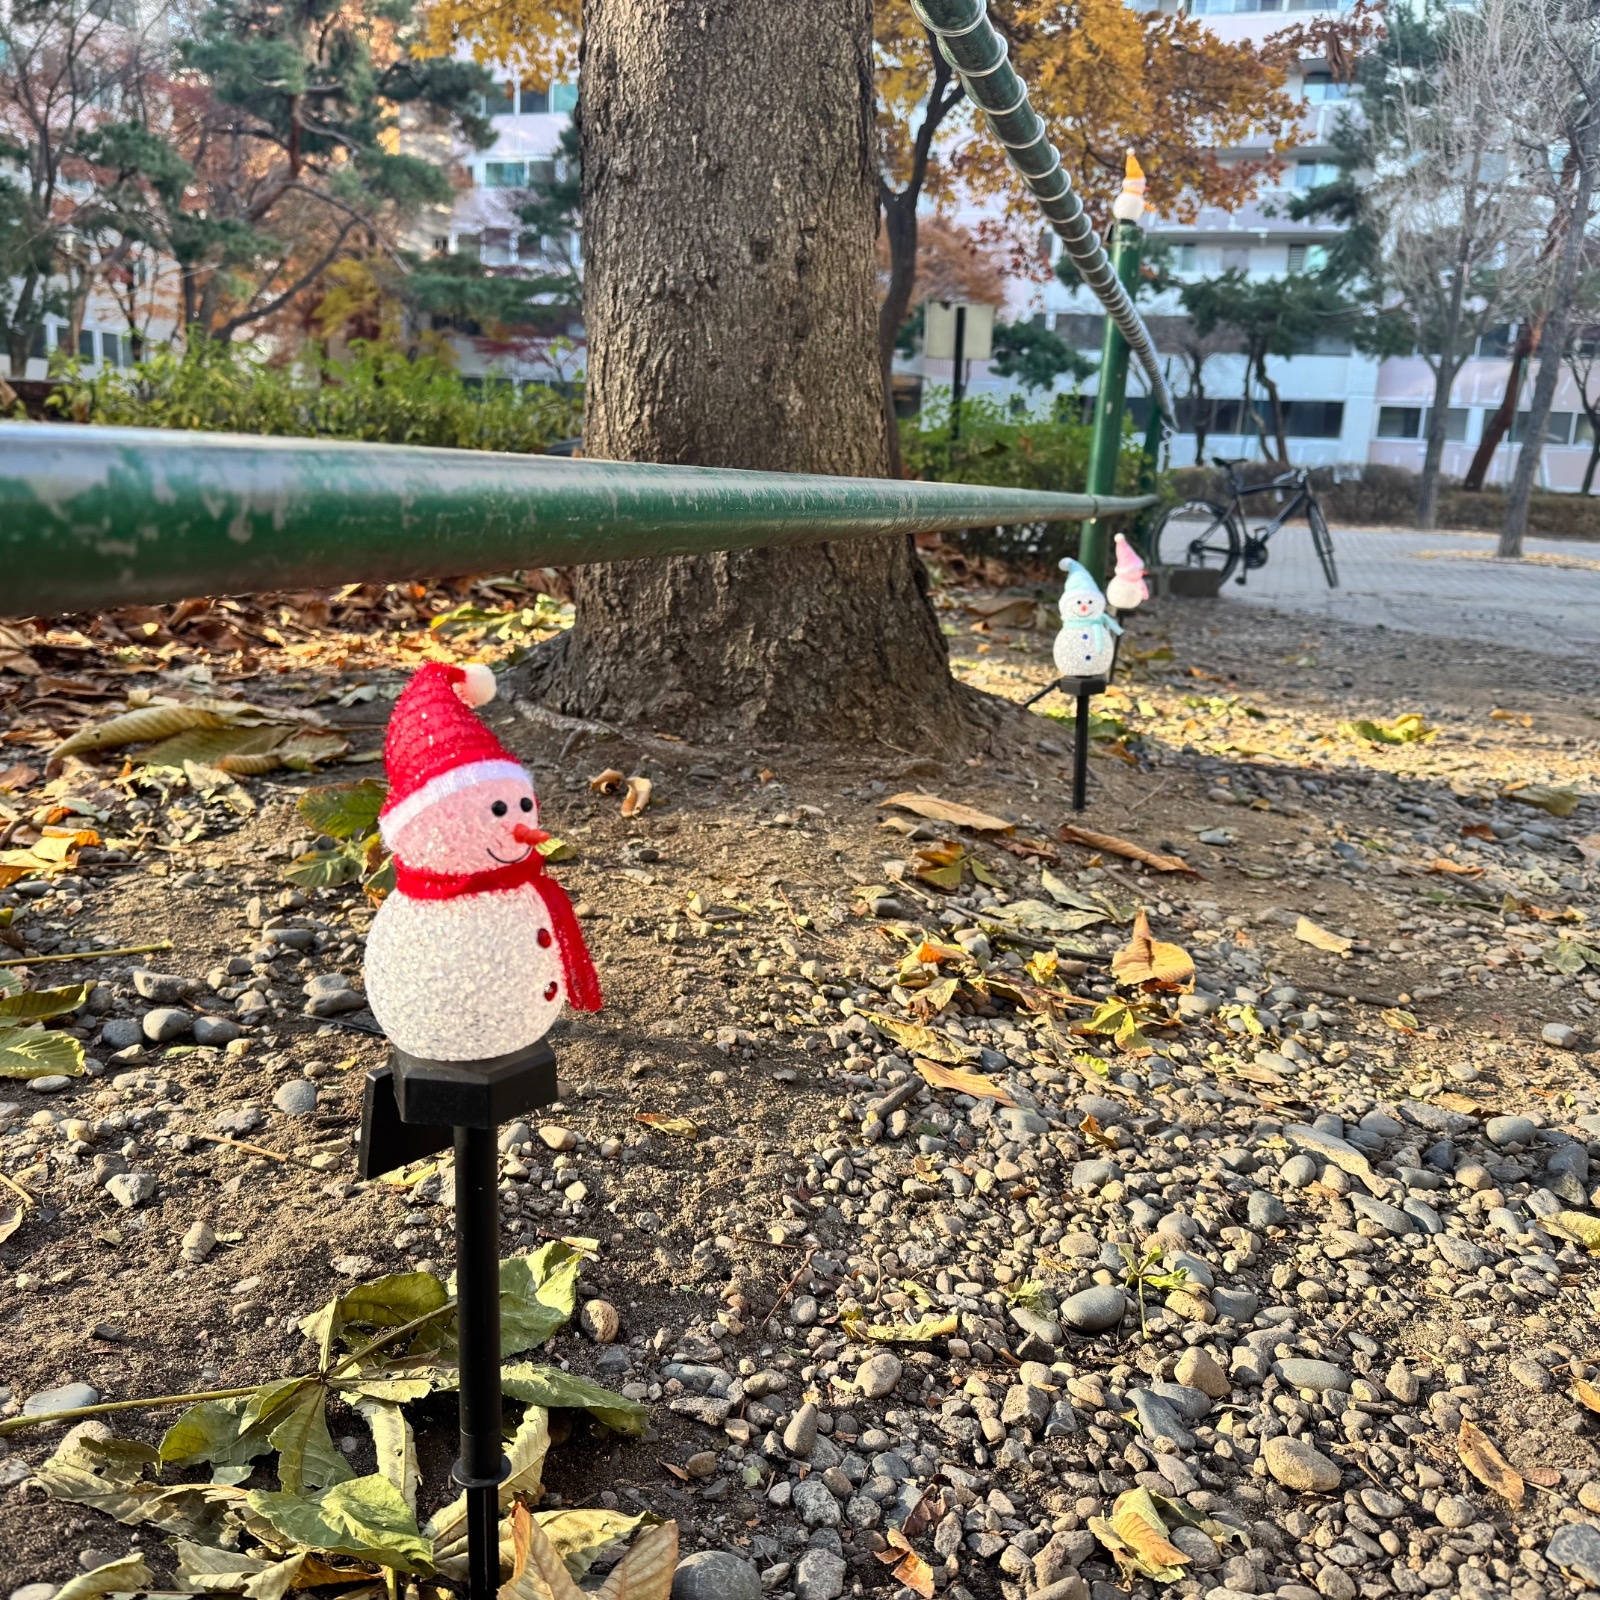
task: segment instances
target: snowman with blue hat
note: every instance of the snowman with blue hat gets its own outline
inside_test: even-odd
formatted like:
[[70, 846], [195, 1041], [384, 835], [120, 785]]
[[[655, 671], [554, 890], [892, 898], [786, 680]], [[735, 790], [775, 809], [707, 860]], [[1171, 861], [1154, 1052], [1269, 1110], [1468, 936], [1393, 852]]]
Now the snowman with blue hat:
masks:
[[1123, 630], [1117, 621], [1106, 612], [1106, 600], [1088, 570], [1075, 559], [1063, 558], [1059, 565], [1068, 575], [1060, 601], [1062, 627], [1054, 642], [1053, 662], [1060, 677], [1074, 679], [1103, 679], [1109, 676], [1115, 656], [1116, 638]]

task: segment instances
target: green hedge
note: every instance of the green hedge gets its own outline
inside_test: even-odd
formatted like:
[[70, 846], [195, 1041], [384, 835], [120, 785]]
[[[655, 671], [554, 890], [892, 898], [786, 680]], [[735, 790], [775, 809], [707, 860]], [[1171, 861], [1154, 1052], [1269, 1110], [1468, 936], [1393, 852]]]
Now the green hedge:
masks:
[[242, 346], [195, 340], [187, 348], [159, 347], [135, 367], [86, 373], [74, 362], [62, 362], [54, 372], [59, 381], [46, 404], [58, 417], [84, 423], [284, 436], [319, 437], [537, 454], [581, 428], [581, 402], [542, 385], [517, 385], [501, 378], [470, 384], [437, 356], [410, 358], [393, 346], [355, 343], [348, 358], [274, 366]]
[[[1019, 414], [992, 397], [982, 396], [963, 401], [960, 438], [951, 440], [948, 402], [933, 403], [901, 423], [902, 462], [907, 477], [1072, 493], [1085, 492], [1091, 428], [1087, 423], [1067, 419], [1057, 409]], [[1015, 561], [1051, 563], [1076, 551], [1080, 524], [1072, 522], [969, 529], [951, 540], [969, 554]], [[1129, 495], [1143, 493], [1140, 482], [1142, 444], [1126, 423], [1114, 492]]]

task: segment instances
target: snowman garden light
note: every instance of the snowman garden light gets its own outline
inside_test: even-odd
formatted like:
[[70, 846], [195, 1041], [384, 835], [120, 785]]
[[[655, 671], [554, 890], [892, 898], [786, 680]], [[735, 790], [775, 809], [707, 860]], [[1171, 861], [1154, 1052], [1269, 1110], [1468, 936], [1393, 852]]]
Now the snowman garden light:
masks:
[[394, 854], [396, 885], [381, 907], [367, 939], [366, 989], [373, 1012], [394, 1047], [392, 1064], [367, 1074], [359, 1170], [365, 1179], [454, 1144], [461, 1451], [452, 1473], [467, 1499], [469, 1600], [492, 1600], [499, 1588], [499, 1486], [511, 1470], [502, 1453], [498, 1125], [558, 1097], [555, 1058], [544, 1038], [565, 1004], [587, 1012], [600, 1009], [601, 991], [572, 906], [544, 866], [537, 796], [529, 774], [472, 711], [495, 693], [487, 666], [422, 665], [396, 703], [384, 744], [389, 793], [379, 818], [381, 836]]

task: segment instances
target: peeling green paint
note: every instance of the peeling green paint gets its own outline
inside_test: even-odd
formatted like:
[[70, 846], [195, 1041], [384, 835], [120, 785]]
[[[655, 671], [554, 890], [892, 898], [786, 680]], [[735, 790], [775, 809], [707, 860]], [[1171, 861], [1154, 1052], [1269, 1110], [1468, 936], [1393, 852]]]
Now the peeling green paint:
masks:
[[4, 422], [0, 427], [0, 615], [28, 615], [217, 594], [411, 579], [549, 565], [555, 566], [1034, 521], [1061, 521], [1137, 510], [1151, 501], [924, 482], [836, 478], [355, 443]]

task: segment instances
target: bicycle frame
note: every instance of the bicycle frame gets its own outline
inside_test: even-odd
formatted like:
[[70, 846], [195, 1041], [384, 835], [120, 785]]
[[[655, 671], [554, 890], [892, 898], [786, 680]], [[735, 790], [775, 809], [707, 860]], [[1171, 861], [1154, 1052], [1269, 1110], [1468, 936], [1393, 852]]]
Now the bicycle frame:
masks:
[[1243, 501], [1249, 496], [1290, 489], [1295, 491], [1276, 516], [1253, 532], [1246, 530], [1246, 536], [1262, 543], [1269, 539], [1297, 514], [1301, 514], [1314, 498], [1308, 481], [1302, 474], [1292, 474], [1270, 482], [1247, 486], [1231, 482], [1232, 504], [1229, 508], [1237, 507], [1242, 517], [1244, 512]]

